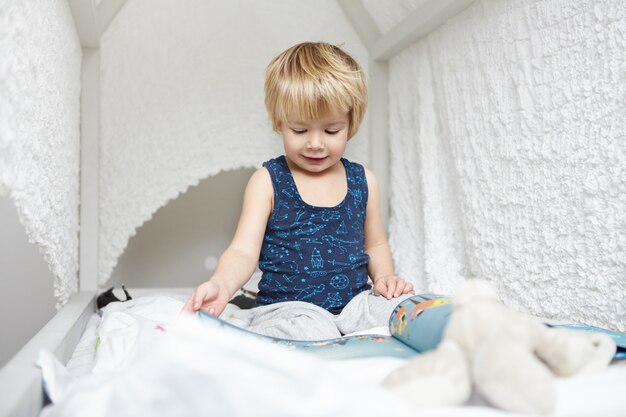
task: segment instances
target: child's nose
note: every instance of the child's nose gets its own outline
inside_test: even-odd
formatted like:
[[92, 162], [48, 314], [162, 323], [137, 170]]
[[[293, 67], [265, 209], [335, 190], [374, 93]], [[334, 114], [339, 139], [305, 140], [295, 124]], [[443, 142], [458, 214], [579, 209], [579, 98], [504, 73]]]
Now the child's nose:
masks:
[[309, 149], [313, 149], [315, 150], [323, 148], [323, 139], [321, 134], [316, 132], [311, 132], [308, 139], [307, 146]]

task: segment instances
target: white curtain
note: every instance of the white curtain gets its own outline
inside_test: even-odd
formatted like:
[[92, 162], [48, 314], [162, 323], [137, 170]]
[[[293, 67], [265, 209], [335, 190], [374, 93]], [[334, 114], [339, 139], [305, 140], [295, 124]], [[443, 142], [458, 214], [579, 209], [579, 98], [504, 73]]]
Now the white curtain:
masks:
[[390, 62], [391, 201], [392, 215], [390, 226], [391, 242], [399, 272], [427, 291], [452, 292], [464, 278], [483, 277], [494, 283], [508, 304], [540, 316], [589, 323], [626, 331], [626, 43], [626, 3], [609, 0], [577, 2], [480, 0]]
[[[79, 200], [79, 119], [81, 47], [67, 2], [63, 0], [4, 1], [0, 10], [0, 196], [8, 196], [13, 201], [30, 242], [38, 245], [54, 276], [54, 292], [61, 307], [77, 289]], [[5, 268], [2, 272], [2, 279], [20, 279], [13, 276]]]

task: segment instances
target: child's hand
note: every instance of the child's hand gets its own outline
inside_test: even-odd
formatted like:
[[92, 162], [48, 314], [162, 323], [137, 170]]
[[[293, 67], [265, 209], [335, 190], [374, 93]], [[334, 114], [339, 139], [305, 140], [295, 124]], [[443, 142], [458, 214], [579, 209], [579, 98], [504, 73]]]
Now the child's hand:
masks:
[[398, 297], [403, 294], [415, 294], [412, 284], [407, 282], [401, 277], [394, 275], [389, 275], [378, 278], [374, 283], [373, 292], [376, 295], [384, 296], [388, 299]]
[[185, 304], [182, 310], [190, 313], [194, 313], [200, 309], [208, 313], [217, 317], [223, 312], [229, 299], [227, 291], [223, 290], [219, 285], [211, 281], [207, 281], [197, 287]]

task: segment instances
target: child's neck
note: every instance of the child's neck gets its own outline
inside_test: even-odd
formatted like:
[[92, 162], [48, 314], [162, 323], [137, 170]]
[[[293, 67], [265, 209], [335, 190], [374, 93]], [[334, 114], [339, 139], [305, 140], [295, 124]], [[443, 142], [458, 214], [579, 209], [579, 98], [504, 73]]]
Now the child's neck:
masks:
[[322, 172], [310, 172], [299, 167], [287, 158], [287, 164], [291, 172], [299, 193], [304, 202], [310, 205], [321, 207], [334, 207], [340, 204], [345, 198], [348, 192], [347, 179], [347, 174], [343, 163], [340, 161]]

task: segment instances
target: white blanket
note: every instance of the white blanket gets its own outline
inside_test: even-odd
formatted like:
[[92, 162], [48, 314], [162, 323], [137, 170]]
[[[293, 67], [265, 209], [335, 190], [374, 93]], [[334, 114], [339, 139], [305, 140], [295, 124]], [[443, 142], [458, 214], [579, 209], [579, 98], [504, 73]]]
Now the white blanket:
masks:
[[[99, 345], [92, 372], [81, 376], [70, 373], [48, 352], [41, 352], [40, 361], [46, 386], [54, 405], [44, 409], [42, 417], [65, 416], [212, 416], [375, 416], [386, 415], [401, 416], [521, 416], [500, 411], [479, 403], [480, 399], [474, 398], [471, 406], [421, 408], [417, 410], [402, 398], [380, 386], [380, 382], [390, 371], [403, 364], [403, 360], [388, 358], [330, 361], [262, 341], [229, 329], [206, 327], [196, 317], [178, 315], [183, 301], [168, 297], [143, 297], [142, 300], [109, 307], [98, 328]], [[613, 366], [604, 373], [559, 381], [557, 416], [626, 416], [626, 366]]]

